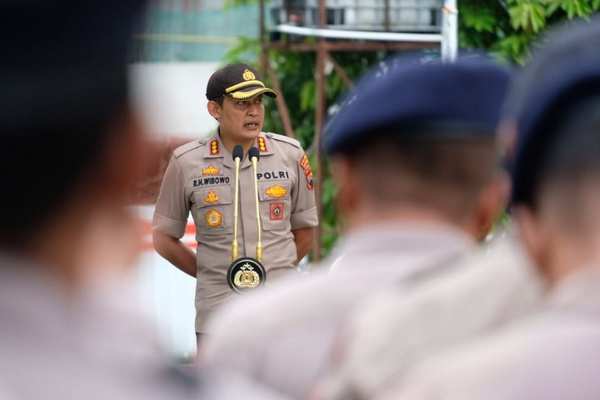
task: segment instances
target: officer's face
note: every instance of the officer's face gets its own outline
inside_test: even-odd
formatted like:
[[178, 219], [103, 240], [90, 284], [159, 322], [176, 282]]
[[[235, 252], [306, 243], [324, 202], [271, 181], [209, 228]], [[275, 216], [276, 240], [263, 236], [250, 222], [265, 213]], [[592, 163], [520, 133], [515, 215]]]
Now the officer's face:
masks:
[[264, 113], [263, 96], [261, 95], [247, 100], [235, 100], [228, 98], [224, 98], [223, 104], [221, 110], [219, 121], [221, 135], [223, 135], [228, 139], [236, 143], [240, 143], [257, 138], [262, 129], [264, 120]]

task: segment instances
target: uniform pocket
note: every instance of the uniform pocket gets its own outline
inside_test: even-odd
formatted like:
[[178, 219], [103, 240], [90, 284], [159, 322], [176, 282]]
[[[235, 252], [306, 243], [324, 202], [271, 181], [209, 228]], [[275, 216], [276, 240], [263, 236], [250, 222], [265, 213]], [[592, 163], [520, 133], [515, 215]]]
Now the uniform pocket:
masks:
[[258, 186], [259, 192], [259, 206], [260, 210], [262, 227], [264, 231], [281, 230], [287, 230], [291, 229], [290, 219], [292, 207], [291, 194], [292, 185], [290, 181], [271, 181], [267, 182], [259, 182]]
[[217, 186], [212, 188], [204, 188], [194, 192], [194, 199], [197, 206], [196, 227], [200, 235], [214, 235], [229, 234], [233, 233], [233, 220], [232, 187]]

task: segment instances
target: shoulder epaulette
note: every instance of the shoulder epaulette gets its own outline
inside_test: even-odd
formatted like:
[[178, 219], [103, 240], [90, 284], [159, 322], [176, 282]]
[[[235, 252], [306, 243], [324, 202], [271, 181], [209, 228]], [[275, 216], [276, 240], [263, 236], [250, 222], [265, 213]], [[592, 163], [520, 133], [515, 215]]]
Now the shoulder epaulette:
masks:
[[199, 147], [205, 144], [206, 143], [205, 139], [204, 141], [200, 140], [196, 140], [192, 142], [190, 142], [180, 146], [174, 150], [173, 154], [176, 158], [182, 155], [187, 152]]
[[299, 141], [293, 138], [284, 135], [272, 133], [266, 133], [265, 135], [267, 138], [272, 139], [290, 144], [298, 148], [302, 149], [302, 147]]

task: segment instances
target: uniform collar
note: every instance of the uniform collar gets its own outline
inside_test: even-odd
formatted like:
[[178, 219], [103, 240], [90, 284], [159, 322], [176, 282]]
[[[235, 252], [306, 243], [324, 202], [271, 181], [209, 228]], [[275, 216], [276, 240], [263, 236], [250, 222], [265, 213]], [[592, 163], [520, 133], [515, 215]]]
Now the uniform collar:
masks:
[[[231, 168], [235, 168], [235, 164], [231, 155], [224, 146], [217, 128], [208, 139], [205, 139], [206, 143], [206, 148], [204, 157], [209, 159], [214, 158], [223, 158], [223, 165]], [[266, 134], [262, 131], [255, 141], [254, 144], [259, 150], [261, 157], [270, 155], [274, 153], [272, 149], [272, 134]], [[241, 168], [245, 168], [251, 165], [246, 156], [242, 161]]]

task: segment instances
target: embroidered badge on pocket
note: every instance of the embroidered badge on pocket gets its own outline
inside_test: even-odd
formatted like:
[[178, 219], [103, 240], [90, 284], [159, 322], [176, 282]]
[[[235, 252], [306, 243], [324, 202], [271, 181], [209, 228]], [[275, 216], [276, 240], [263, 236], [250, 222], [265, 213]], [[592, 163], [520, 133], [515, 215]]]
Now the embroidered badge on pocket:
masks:
[[280, 198], [284, 197], [287, 192], [285, 188], [278, 185], [275, 185], [270, 187], [264, 192], [271, 197], [276, 198]]
[[277, 203], [270, 203], [270, 220], [283, 220], [284, 216], [284, 207], [283, 203]]
[[213, 227], [217, 227], [221, 225], [222, 221], [222, 214], [215, 210], [211, 210], [207, 212], [206, 216], [206, 220], [209, 226]]

